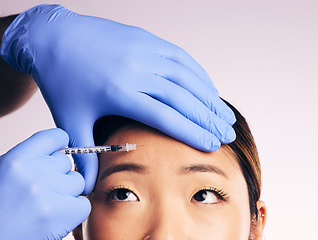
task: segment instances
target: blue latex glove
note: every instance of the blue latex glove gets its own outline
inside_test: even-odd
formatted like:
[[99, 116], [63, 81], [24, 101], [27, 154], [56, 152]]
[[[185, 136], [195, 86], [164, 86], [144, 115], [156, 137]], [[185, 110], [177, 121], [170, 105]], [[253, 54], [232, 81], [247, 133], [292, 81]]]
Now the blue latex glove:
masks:
[[85, 184], [83, 177], [77, 172], [71, 171], [72, 166], [69, 158], [64, 154], [56, 150], [66, 147], [69, 140], [67, 134], [62, 129], [51, 129], [37, 133], [28, 139], [18, 145], [5, 154], [0, 157], [0, 187], [1, 191], [0, 204], [0, 239], [20, 240], [23, 239], [41, 240], [46, 239], [61, 239], [65, 236], [88, 217], [91, 207], [88, 199], [79, 195], [83, 191]]
[[[234, 113], [219, 99], [218, 93], [208, 75], [200, 65], [188, 54], [182, 49], [139, 28], [125, 25], [105, 19], [80, 15], [58, 5], [40, 5], [20, 14], [5, 32], [1, 49], [1, 57], [16, 69], [29, 74], [35, 79], [51, 111], [57, 126], [67, 131], [70, 137], [70, 146], [93, 146], [92, 128], [95, 121], [103, 115], [119, 115], [134, 119], [157, 129], [191, 146], [203, 151], [216, 151], [221, 143], [229, 143], [235, 139], [235, 133], [231, 126], [235, 121]], [[96, 154], [75, 156], [75, 163], [77, 168], [85, 178], [86, 184], [84, 194], [90, 193], [94, 187], [98, 167]]]

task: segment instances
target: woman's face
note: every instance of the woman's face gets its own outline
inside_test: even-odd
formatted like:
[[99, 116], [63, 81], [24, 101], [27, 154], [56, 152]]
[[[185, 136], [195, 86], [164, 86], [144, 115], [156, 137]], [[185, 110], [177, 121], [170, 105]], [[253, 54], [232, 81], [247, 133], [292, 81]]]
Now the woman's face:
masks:
[[239, 166], [233, 156], [223, 146], [217, 152], [207, 153], [201, 152], [145, 126], [140, 125], [121, 129], [111, 136], [105, 144], [115, 144], [134, 143], [141, 146], [134, 151], [102, 154], [99, 159], [100, 164], [99, 173], [94, 192], [89, 198], [92, 204], [92, 211], [89, 217], [83, 224], [83, 235], [85, 240], [140, 240], [144, 239], [159, 240], [189, 239], [202, 240], [212, 239], [217, 240], [248, 240], [250, 231], [250, 212], [247, 186]]

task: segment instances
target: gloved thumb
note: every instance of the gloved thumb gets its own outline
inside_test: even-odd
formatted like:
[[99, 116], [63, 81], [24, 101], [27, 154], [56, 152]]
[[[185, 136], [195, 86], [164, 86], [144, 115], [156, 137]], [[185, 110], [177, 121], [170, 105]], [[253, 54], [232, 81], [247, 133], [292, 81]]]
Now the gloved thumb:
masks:
[[[98, 161], [97, 154], [93, 153], [89, 153], [85, 154], [77, 154], [73, 155], [73, 157], [76, 169], [85, 179], [85, 187], [83, 193], [84, 195], [88, 195], [93, 191], [95, 184], [98, 171]], [[90, 147], [95, 145], [94, 142], [92, 130], [93, 126], [89, 124], [80, 124], [80, 128], [74, 129], [69, 132], [70, 138], [70, 142], [69, 147]]]
[[34, 134], [29, 138], [19, 144], [14, 148], [9, 151], [11, 152], [15, 151], [13, 152], [36, 155], [34, 154], [41, 155], [48, 155], [48, 156], [61, 149], [67, 146], [68, 140], [69, 142], [69, 138], [66, 132], [65, 132], [61, 129], [57, 128], [53, 128], [51, 129], [45, 130], [38, 132]]

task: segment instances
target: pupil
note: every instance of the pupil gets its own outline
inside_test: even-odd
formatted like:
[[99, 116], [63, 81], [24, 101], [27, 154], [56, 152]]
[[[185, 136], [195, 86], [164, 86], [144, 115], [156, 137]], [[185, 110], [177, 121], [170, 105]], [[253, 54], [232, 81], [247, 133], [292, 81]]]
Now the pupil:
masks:
[[207, 194], [205, 190], [200, 190], [199, 192], [194, 195], [194, 199], [197, 201], [204, 201], [207, 195]]
[[118, 190], [117, 194], [117, 198], [120, 200], [125, 200], [128, 196], [129, 195], [129, 191], [125, 189], [121, 189], [123, 190]]

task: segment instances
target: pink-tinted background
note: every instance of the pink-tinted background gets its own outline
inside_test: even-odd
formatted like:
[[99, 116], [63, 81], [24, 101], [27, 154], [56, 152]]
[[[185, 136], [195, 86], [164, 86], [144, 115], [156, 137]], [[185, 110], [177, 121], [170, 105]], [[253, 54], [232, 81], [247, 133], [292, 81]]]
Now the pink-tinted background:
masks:
[[[141, 27], [185, 49], [206, 69], [222, 96], [238, 107], [248, 120], [255, 137], [261, 157], [263, 173], [263, 189], [262, 198], [268, 205], [268, 220], [265, 232], [266, 239], [318, 239], [317, 229], [318, 201], [318, 159], [317, 155], [318, 121], [318, 0], [304, 0], [230, 1], [210, 0], [200, 1], [162, 0], [158, 1], [144, 0], [94, 0], [86, 1], [66, 0], [57, 2], [79, 13], [107, 18], [124, 23]], [[0, 154], [4, 153], [19, 142], [39, 130], [55, 127], [52, 118], [39, 92], [21, 109], [10, 115], [0, 119]], [[31, 0], [0, 0], [0, 16], [21, 12], [37, 4], [50, 2]]]

